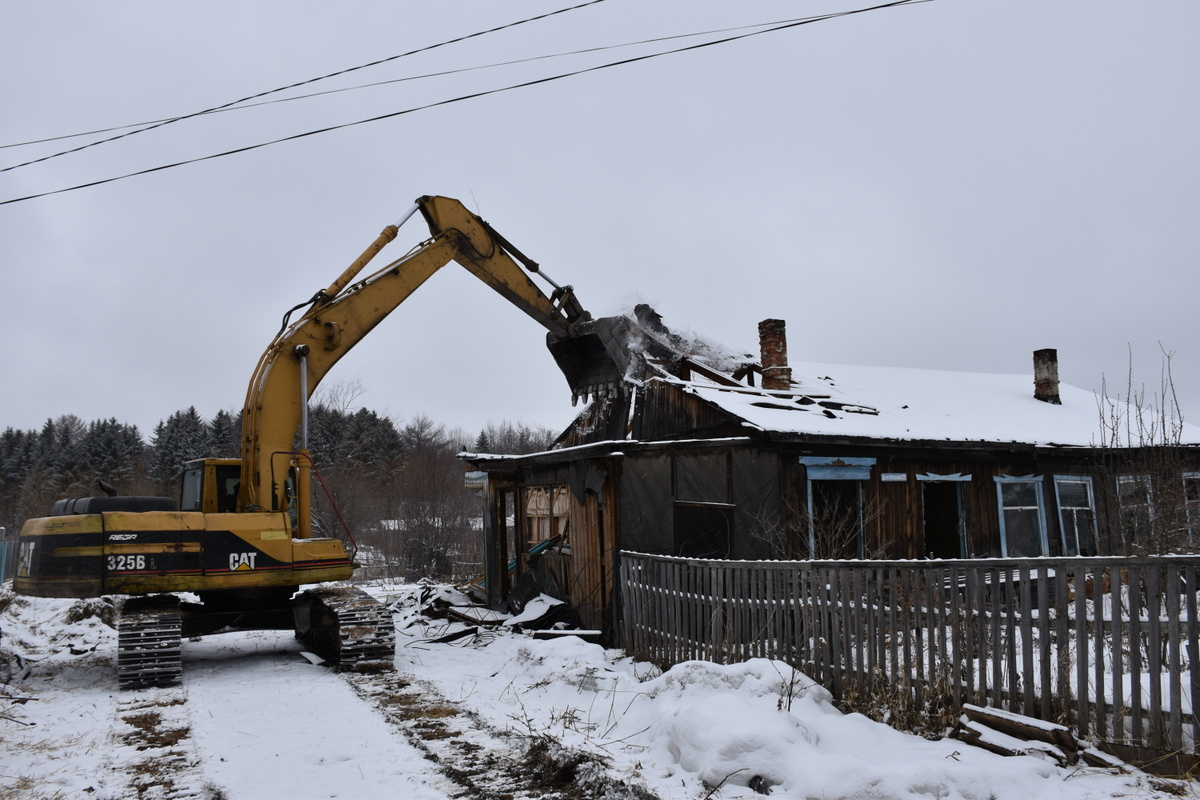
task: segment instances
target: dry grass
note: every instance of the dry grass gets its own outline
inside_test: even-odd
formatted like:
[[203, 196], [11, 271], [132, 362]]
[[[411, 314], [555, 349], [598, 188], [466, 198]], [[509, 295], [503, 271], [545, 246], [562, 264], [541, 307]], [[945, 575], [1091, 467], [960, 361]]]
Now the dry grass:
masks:
[[[5, 787], [0, 787], [0, 800], [29, 800], [39, 796], [34, 793], [37, 789], [38, 783], [30, 778], [23, 776], [17, 776], [11, 786]], [[63, 797], [61, 792], [56, 792], [56, 794], [50, 797], [55, 798]]]
[[104, 597], [82, 599], [73, 604], [66, 613], [64, 621], [68, 624], [75, 624], [90, 618], [95, 618], [110, 628], [115, 628], [115, 617], [116, 611], [111, 599]]
[[933, 681], [923, 682], [922, 701], [918, 704], [916, 688], [913, 681], [903, 674], [897, 679], [890, 679], [877, 668], [865, 683], [849, 680], [844, 680], [841, 700], [836, 703], [845, 713], [860, 713], [875, 721], [934, 740], [944, 738], [948, 731], [953, 728], [958, 716], [958, 707], [953, 698], [951, 678], [944, 669]]

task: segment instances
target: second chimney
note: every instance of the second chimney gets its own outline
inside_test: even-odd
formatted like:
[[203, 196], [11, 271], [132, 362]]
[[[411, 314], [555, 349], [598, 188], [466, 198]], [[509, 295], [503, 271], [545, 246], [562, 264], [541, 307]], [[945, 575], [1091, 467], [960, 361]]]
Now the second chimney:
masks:
[[767, 390], [786, 391], [791, 388], [791, 371], [787, 361], [787, 349], [785, 327], [785, 320], [767, 319], [759, 323], [759, 329], [762, 375], [762, 388]]
[[1056, 349], [1049, 348], [1037, 350], [1033, 353], [1034, 373], [1034, 395], [1035, 399], [1052, 404], [1061, 405], [1059, 389], [1058, 362]]

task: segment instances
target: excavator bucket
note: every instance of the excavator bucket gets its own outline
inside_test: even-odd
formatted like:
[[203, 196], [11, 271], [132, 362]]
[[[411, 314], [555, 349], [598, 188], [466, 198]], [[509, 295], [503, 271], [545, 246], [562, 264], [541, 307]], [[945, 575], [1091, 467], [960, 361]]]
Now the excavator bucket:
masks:
[[547, 336], [547, 345], [571, 389], [573, 402], [618, 390], [629, 381], [637, 379], [638, 366], [630, 346], [630, 321], [624, 316], [602, 318], [584, 323], [575, 334], [564, 337]]

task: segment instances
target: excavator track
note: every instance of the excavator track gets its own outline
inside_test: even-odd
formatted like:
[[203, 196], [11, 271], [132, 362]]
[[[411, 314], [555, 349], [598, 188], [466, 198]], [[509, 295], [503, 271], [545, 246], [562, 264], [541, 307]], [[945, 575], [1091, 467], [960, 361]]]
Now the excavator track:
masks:
[[118, 642], [117, 666], [119, 688], [124, 689], [173, 685], [180, 680], [182, 670], [181, 657], [181, 638], [182, 620], [178, 597], [171, 595], [157, 595], [146, 597], [130, 597], [123, 602], [117, 622]]
[[299, 596], [296, 611], [296, 632], [301, 642], [332, 667], [346, 669], [365, 669], [369, 664], [389, 668], [393, 665], [395, 650], [395, 629], [392, 615], [388, 608], [365, 592], [351, 588], [328, 588], [308, 591]]

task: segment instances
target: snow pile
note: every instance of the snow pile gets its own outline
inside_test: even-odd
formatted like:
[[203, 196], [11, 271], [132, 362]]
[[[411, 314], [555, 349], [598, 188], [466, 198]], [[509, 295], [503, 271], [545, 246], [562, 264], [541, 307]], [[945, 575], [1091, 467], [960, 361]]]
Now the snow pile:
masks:
[[[408, 644], [398, 649], [398, 667], [433, 683], [491, 724], [528, 738], [551, 737], [568, 747], [592, 753], [613, 772], [645, 785], [659, 798], [699, 798], [720, 785], [719, 797], [756, 797], [767, 788], [774, 798], [961, 798], [965, 800], [1026, 800], [1030, 797], [1083, 798], [1160, 795], [1146, 776], [1080, 768], [1067, 770], [1035, 757], [1003, 758], [954, 740], [930, 741], [836, 709], [828, 692], [782, 662], [758, 659], [730, 666], [688, 661], [660, 674], [654, 667], [572, 637], [543, 641], [487, 634], [446, 644], [424, 645], [412, 625]], [[455, 624], [430, 626], [425, 635], [443, 634]]]
[[818, 740], [817, 734], [794, 714], [764, 713], [754, 698], [741, 693], [719, 691], [701, 704], [694, 697], [677, 697], [676, 707], [652, 728], [680, 768], [698, 775], [704, 783], [715, 786], [728, 782], [746, 785], [760, 781], [766, 786], [787, 782], [791, 775], [786, 765], [811, 758]]
[[517, 791], [514, 796], [555, 796], [581, 800], [696, 800], [700, 798], [823, 798], [1022, 800], [1029, 798], [1169, 797], [1181, 787], [1138, 774], [1082, 768], [1067, 770], [1035, 757], [1003, 758], [953, 740], [929, 741], [835, 709], [827, 691], [781, 662], [759, 659], [732, 666], [689, 661], [666, 671], [572, 636], [537, 641], [502, 624], [491, 628], [455, 621], [447, 612], [467, 599], [447, 586], [373, 586], [372, 590], [395, 609], [398, 632], [395, 674], [339, 674], [307, 663], [290, 632], [226, 633], [184, 643], [184, 680], [178, 688], [117, 692], [114, 632], [103, 622], [109, 603], [16, 598], [0, 592], [0, 738], [0, 797], [193, 798], [197, 800], [260, 800], [327, 797], [433, 800], [486, 793], [463, 783], [464, 758], [475, 752], [482, 776], [529, 773], [541, 768], [571, 779], [574, 793]]

